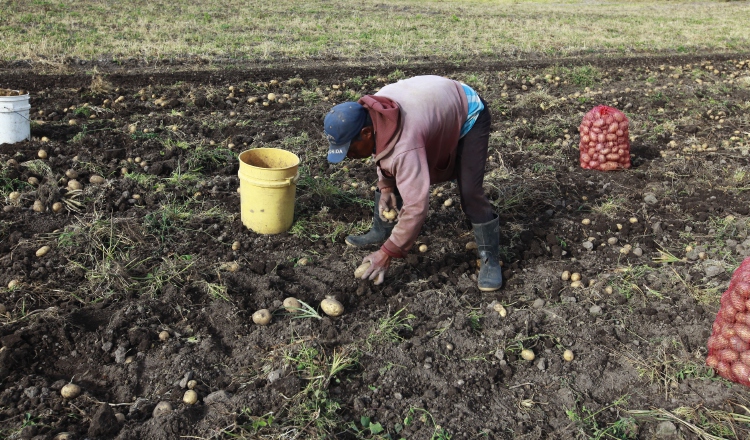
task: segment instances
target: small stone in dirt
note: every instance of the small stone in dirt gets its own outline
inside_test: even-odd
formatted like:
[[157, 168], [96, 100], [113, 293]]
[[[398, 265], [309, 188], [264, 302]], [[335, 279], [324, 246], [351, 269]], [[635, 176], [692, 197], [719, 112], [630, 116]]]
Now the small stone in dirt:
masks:
[[666, 438], [674, 436], [677, 434], [677, 428], [672, 422], [668, 421], [663, 421], [657, 426], [655, 434], [655, 438]]
[[533, 302], [532, 307], [535, 309], [539, 309], [545, 306], [545, 300], [540, 298], [538, 298]]
[[126, 420], [126, 416], [122, 413], [115, 413], [115, 417], [120, 424], [124, 423]]
[[211, 393], [204, 398], [204, 404], [211, 404], [230, 401], [231, 397], [231, 394], [224, 390], [220, 390]]
[[713, 266], [708, 266], [705, 270], [705, 274], [707, 278], [711, 278], [719, 275], [720, 274], [724, 273], [724, 268], [718, 265], [711, 265]]
[[267, 379], [269, 383], [272, 383], [280, 379], [284, 371], [283, 369], [278, 369], [272, 371], [268, 374]]
[[601, 315], [602, 311], [602, 307], [598, 306], [599, 305], [594, 305], [589, 309], [589, 313], [592, 315], [596, 316], [597, 315]]
[[123, 346], [121, 345], [116, 349], [114, 354], [116, 363], [121, 364], [125, 361], [127, 353], [127, 349]]
[[120, 430], [119, 422], [116, 417], [111, 407], [105, 403], [99, 405], [91, 419], [91, 421], [87, 435], [92, 438], [103, 437], [110, 438]]
[[30, 399], [32, 399], [38, 396], [39, 396], [40, 391], [38, 387], [34, 386], [23, 389], [24, 395], [25, 395]]
[[547, 362], [545, 358], [540, 358], [537, 363], [536, 365], [539, 370], [542, 371], [546, 370], [547, 366]]
[[157, 418], [172, 412], [173, 408], [171, 403], [166, 401], [160, 401], [154, 408], [152, 415], [155, 418]]
[[585, 241], [582, 243], [582, 247], [587, 250], [591, 250], [594, 248], [594, 244], [590, 241]]
[[393, 397], [397, 400], [402, 400], [403, 398], [402, 394], [398, 392], [397, 392], [393, 394]]
[[633, 250], [633, 254], [638, 257], [642, 256], [643, 255], [643, 251], [641, 248], [637, 247], [634, 249]]
[[658, 203], [658, 199], [656, 197], [653, 193], [646, 193], [644, 196], [643, 200], [648, 204], [654, 204]]
[[179, 386], [183, 389], [187, 387], [188, 382], [193, 379], [194, 375], [194, 371], [188, 371], [188, 373], [187, 371], [181, 380], [180, 379]]

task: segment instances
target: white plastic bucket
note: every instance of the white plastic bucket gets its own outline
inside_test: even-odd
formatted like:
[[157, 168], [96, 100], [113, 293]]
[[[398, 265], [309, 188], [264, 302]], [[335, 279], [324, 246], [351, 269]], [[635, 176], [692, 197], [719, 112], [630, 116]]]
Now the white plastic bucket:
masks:
[[29, 115], [30, 109], [29, 94], [15, 96], [0, 96], [0, 144], [6, 143], [11, 144], [26, 140], [30, 138], [30, 126]]

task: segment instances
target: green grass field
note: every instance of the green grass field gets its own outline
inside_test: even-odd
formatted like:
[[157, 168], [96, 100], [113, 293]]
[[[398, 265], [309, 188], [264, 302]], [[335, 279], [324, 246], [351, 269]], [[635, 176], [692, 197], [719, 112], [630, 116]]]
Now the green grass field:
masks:
[[0, 5], [0, 60], [22, 59], [55, 61], [69, 57], [91, 60], [133, 58], [149, 60], [157, 59], [203, 57], [214, 60], [229, 58], [266, 62], [291, 58], [302, 59], [321, 57], [354, 63], [372, 59], [395, 63], [425, 57], [462, 61], [476, 57], [521, 58], [533, 55], [564, 56], [587, 54], [686, 53], [703, 50], [718, 51], [744, 51], [750, 47], [750, 4], [746, 1], [712, 1], [694, 2], [672, 1], [512, 1], [418, 1], [366, 0], [354, 2], [311, 0], [302, 2], [232, 1], [193, 2], [185, 0], [166, 0], [114, 2], [99, 1], [1, 0]]

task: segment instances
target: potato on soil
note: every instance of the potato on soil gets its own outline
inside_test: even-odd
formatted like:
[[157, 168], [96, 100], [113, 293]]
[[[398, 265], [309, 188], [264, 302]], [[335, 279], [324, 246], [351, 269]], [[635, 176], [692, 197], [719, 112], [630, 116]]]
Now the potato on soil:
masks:
[[342, 304], [334, 298], [328, 297], [321, 301], [321, 308], [328, 316], [332, 316], [334, 317], [339, 316], [344, 313], [344, 308]]
[[161, 331], [159, 334], [159, 338], [161, 341], [165, 341], [169, 339], [170, 338], [170, 334], [169, 332], [165, 330], [166, 331]]
[[300, 310], [301, 305], [299, 301], [295, 298], [293, 297], [288, 297], [284, 299], [283, 303], [283, 307], [289, 312], [294, 313], [298, 311], [299, 308]]
[[257, 311], [252, 315], [252, 319], [254, 323], [265, 326], [269, 324], [271, 320], [271, 315], [268, 309], [262, 309]]
[[80, 386], [72, 383], [68, 383], [62, 387], [61, 392], [61, 397], [68, 399], [73, 399], [77, 397], [81, 394], [81, 390]]
[[424, 253], [428, 251], [428, 246], [424, 244], [420, 245], [418, 249], [420, 251], [418, 252]]
[[533, 351], [529, 349], [523, 349], [520, 354], [521, 356], [524, 360], [531, 361], [535, 359], [535, 355]]
[[186, 391], [185, 392], [183, 396], [183, 402], [189, 405], [193, 405], [197, 403], [198, 401], [198, 396], [197, 392], [191, 389]]
[[568, 349], [566, 349], [563, 354], [563, 358], [566, 362], [570, 362], [574, 359], [574, 355], [572, 351]]
[[46, 255], [50, 250], [51, 249], [50, 246], [43, 246], [36, 251], [36, 256], [38, 257], [42, 257]]
[[354, 277], [358, 279], [362, 277], [371, 264], [369, 261], [367, 261], [363, 263], [354, 271]]

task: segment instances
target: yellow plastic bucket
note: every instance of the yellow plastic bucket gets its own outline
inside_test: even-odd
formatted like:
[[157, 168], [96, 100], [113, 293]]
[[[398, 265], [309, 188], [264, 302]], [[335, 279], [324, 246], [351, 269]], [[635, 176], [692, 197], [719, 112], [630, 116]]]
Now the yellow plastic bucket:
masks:
[[240, 164], [238, 174], [240, 181], [241, 211], [241, 218], [243, 225], [260, 234], [276, 234], [284, 232], [290, 229], [293, 223], [296, 186], [298, 175], [299, 158], [294, 154], [284, 150], [273, 148], [258, 148], [242, 152], [239, 156]]

